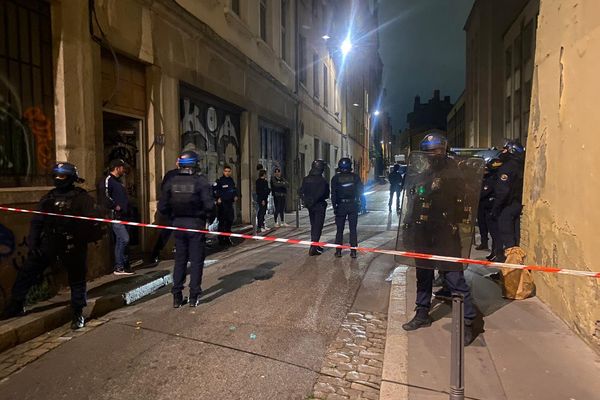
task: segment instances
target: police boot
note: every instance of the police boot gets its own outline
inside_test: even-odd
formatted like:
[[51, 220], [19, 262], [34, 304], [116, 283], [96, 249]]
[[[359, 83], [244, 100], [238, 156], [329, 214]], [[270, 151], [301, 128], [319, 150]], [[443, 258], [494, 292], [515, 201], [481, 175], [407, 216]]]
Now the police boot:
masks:
[[342, 257], [342, 253], [340, 248], [336, 248], [335, 253], [335, 257], [340, 258]]
[[189, 306], [192, 307], [196, 307], [200, 305], [200, 299], [201, 295], [190, 295], [189, 302]]
[[417, 308], [415, 316], [409, 322], [402, 325], [402, 328], [407, 331], [412, 331], [424, 327], [428, 327], [432, 325], [432, 320], [429, 314], [429, 310], [425, 308]]
[[5, 308], [1, 315], [0, 319], [4, 320], [24, 315], [25, 311], [22, 303], [11, 300]]
[[85, 325], [85, 320], [82, 311], [82, 309], [75, 309], [73, 310], [71, 327], [72, 330], [77, 330], [83, 328]]
[[178, 308], [187, 303], [187, 297], [183, 297], [182, 293], [177, 293], [173, 294], [173, 308]]
[[474, 340], [476, 336], [473, 332], [472, 321], [473, 320], [467, 320], [466, 318], [465, 322], [464, 331], [464, 346], [469, 346]]
[[357, 257], [357, 250], [353, 249], [352, 249], [350, 253], [351, 258], [356, 259]]

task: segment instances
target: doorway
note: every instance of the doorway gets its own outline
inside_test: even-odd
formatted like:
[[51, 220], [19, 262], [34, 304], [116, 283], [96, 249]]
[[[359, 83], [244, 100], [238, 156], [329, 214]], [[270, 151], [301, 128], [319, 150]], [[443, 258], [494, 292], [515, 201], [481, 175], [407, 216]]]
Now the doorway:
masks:
[[[144, 170], [142, 157], [139, 150], [143, 124], [141, 119], [108, 112], [103, 112], [103, 140], [104, 146], [103, 165], [107, 166], [111, 160], [122, 159], [128, 164], [127, 173], [120, 179], [126, 189], [130, 204], [129, 215], [122, 217], [129, 221], [142, 222], [142, 216], [145, 215], [144, 188], [143, 172]], [[142, 263], [145, 238], [145, 233], [143, 229], [129, 226], [130, 242], [130, 263], [132, 267]], [[103, 173], [108, 174], [107, 169]]]

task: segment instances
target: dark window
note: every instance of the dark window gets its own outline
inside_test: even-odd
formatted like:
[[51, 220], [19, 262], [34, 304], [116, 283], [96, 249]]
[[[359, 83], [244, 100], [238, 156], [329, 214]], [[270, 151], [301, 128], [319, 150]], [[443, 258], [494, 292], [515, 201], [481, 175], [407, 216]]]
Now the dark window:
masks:
[[260, 8], [259, 12], [260, 22], [259, 20], [260, 28], [260, 36], [263, 41], [267, 42], [267, 0], [260, 0]]
[[314, 150], [314, 160], [316, 160], [320, 159], [320, 151], [319, 153], [320, 147], [320, 143], [319, 139], [315, 138], [314, 139], [314, 144], [313, 142]]
[[511, 104], [511, 96], [507, 96], [505, 100], [504, 117], [505, 115], [504, 121], [505, 119], [505, 136], [507, 137], [511, 137], [511, 126], [512, 116], [511, 109], [512, 111]]
[[523, 51], [522, 42], [522, 38], [520, 34], [515, 40], [514, 43], [514, 63], [513, 67], [515, 71], [519, 70], [521, 66], [522, 60], [522, 49]]
[[509, 47], [505, 52], [505, 77], [508, 78], [511, 76], [512, 70], [512, 49]]
[[533, 54], [534, 44], [534, 31], [533, 20], [530, 20], [524, 28], [523, 33], [523, 56], [524, 62], [528, 62], [532, 58]]
[[288, 0], [281, 0], [281, 56], [285, 61], [289, 61], [287, 51], [287, 35], [288, 27], [287, 29], [288, 23], [287, 25], [288, 17]]
[[314, 92], [313, 95], [318, 98], [319, 96], [319, 58], [317, 53], [313, 53], [313, 88]]
[[240, 15], [240, 0], [231, 0], [231, 10], [238, 15]]
[[319, 0], [313, 0], [312, 3], [312, 13], [313, 19], [316, 23], [317, 18], [318, 20], [319, 6]]
[[323, 68], [323, 97], [324, 107], [328, 108], [328, 94], [329, 90], [328, 75], [328, 69], [326, 65], [324, 65]]
[[40, 0], [18, 1], [2, 0], [0, 4], [0, 77], [4, 78], [0, 83], [0, 187], [11, 187], [49, 184], [48, 176], [55, 159], [55, 143], [53, 102], [54, 98], [50, 6], [48, 2]]
[[307, 81], [307, 77], [306, 52], [306, 38], [301, 35], [299, 37], [299, 60], [300, 72], [299, 70], [300, 78], [299, 76], [300, 82], [306, 85]]

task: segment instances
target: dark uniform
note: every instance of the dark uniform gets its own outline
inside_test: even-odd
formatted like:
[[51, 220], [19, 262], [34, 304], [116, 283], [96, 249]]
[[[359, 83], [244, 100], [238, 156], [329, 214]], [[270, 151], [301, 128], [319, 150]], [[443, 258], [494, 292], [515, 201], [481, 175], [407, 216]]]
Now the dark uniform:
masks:
[[[28, 291], [35, 283], [44, 270], [54, 262], [59, 261], [66, 268], [71, 292], [71, 306], [73, 314], [72, 329], [82, 328], [85, 322], [81, 312], [86, 305], [86, 270], [87, 246], [90, 241], [95, 241], [101, 239], [101, 226], [97, 223], [67, 218], [40, 215], [36, 215], [32, 218], [30, 231], [27, 241], [29, 248], [28, 256], [24, 265], [19, 271], [11, 293], [11, 298], [5, 312], [5, 317], [16, 316], [23, 313], [23, 307]], [[84, 182], [78, 177], [76, 167], [69, 163], [59, 163], [53, 168], [55, 187], [39, 201], [39, 210], [44, 212], [96, 217], [100, 216], [94, 200], [84, 189], [74, 186], [74, 182]]]
[[388, 178], [390, 185], [390, 189], [388, 207], [389, 211], [391, 211], [394, 196], [395, 194], [396, 200], [396, 209], [398, 210], [400, 207], [400, 196], [402, 189], [403, 175], [404, 175], [399, 164], [394, 164], [393, 171], [389, 174]]
[[494, 186], [496, 178], [496, 171], [487, 170], [483, 179], [478, 210], [477, 221], [481, 239], [481, 244], [475, 249], [480, 250], [484, 250], [488, 249], [488, 242], [490, 233], [492, 230], [489, 223], [489, 213], [490, 213], [494, 198]]
[[[335, 244], [343, 244], [343, 235], [346, 219], [348, 220], [350, 235], [350, 246], [355, 247], [358, 245], [357, 229], [358, 216], [358, 212], [360, 208], [360, 199], [363, 192], [363, 186], [359, 176], [351, 172], [352, 164], [350, 158], [342, 158], [339, 163], [339, 168], [340, 172], [333, 177], [331, 181], [331, 197], [335, 215], [335, 219], [337, 230]], [[336, 249], [335, 253], [336, 257], [341, 257], [341, 249]], [[351, 250], [351, 256], [356, 259], [356, 250]]]
[[[327, 205], [326, 201], [329, 197], [330, 193], [330, 189], [329, 184], [322, 174], [327, 163], [321, 160], [314, 160], [309, 175], [303, 178], [302, 184], [299, 192], [304, 205], [308, 209], [311, 228], [311, 241], [319, 243], [324, 223]], [[309, 251], [309, 255], [318, 255], [322, 253], [322, 248], [312, 245]]]
[[498, 225], [498, 233], [500, 244], [498, 247], [500, 254], [496, 253], [496, 260], [502, 262], [505, 260], [504, 251], [509, 248], [518, 246], [520, 242], [520, 217], [522, 209], [523, 176], [524, 172], [524, 151], [521, 145], [517, 142], [509, 141], [505, 146], [505, 152], [500, 155], [500, 159], [504, 164], [498, 169], [497, 176], [498, 176], [495, 187], [495, 197], [491, 213], [492, 217], [496, 217]]
[[[174, 226], [195, 229], [205, 229], [207, 218], [212, 216], [214, 205], [210, 185], [205, 177], [197, 173], [196, 166], [199, 158], [192, 152], [184, 152], [179, 159], [180, 168], [178, 174], [170, 179], [163, 188], [158, 207], [159, 211], [172, 219]], [[201, 233], [175, 231], [176, 246], [175, 261], [173, 276], [173, 304], [176, 308], [185, 303], [182, 293], [186, 277], [187, 263], [190, 262], [190, 277], [189, 292], [190, 306], [195, 307], [198, 303], [201, 293], [201, 284], [205, 253], [205, 235]]]
[[[152, 252], [151, 257], [151, 261], [158, 263], [160, 257], [160, 253], [164, 247], [165, 247], [169, 240], [173, 231], [168, 229], [164, 229], [160, 231], [160, 232]], [[163, 178], [161, 185], [161, 192], [166, 183], [171, 179], [176, 176], [179, 172], [179, 167], [168, 171]], [[172, 221], [169, 216], [165, 216], [161, 214], [160, 217], [166, 217], [165, 223], [168, 225], [172, 225]]]
[[[231, 177], [222, 176], [213, 184], [213, 193], [214, 197], [217, 201], [217, 207], [218, 229], [221, 232], [231, 232], [231, 228], [235, 217], [234, 208], [234, 202], [238, 195], [238, 194], [234, 179]], [[224, 244], [231, 244], [229, 237], [219, 236], [219, 243]]]
[[[404, 242], [411, 244], [411, 249], [419, 253], [433, 254], [445, 256], [461, 257], [461, 241], [458, 225], [464, 218], [465, 177], [455, 160], [446, 155], [447, 141], [443, 135], [433, 134], [426, 136], [420, 144], [421, 150], [432, 154], [431, 159], [432, 166], [424, 172], [419, 181], [427, 183], [417, 189], [419, 196], [412, 196], [415, 200], [408, 204], [408, 225], [412, 228], [404, 232]], [[416, 274], [417, 280], [416, 313], [412, 320], [402, 326], [408, 331], [431, 325], [432, 320], [429, 314], [430, 310], [435, 268], [444, 271], [444, 282], [451, 293], [459, 293], [464, 297], [465, 337], [465, 345], [473, 341], [471, 326], [472, 320], [477, 316], [469, 287], [465, 280], [462, 265], [448, 262], [418, 259], [415, 262], [417, 267]]]

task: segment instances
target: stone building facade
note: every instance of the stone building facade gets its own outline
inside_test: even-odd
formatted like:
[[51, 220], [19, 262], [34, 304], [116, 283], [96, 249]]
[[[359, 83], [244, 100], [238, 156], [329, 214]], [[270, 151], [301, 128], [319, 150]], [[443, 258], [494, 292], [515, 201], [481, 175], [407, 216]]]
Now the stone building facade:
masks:
[[[0, 19], [11, 34], [0, 37], [0, 137], [0, 203], [32, 208], [49, 186], [48, 169], [56, 159], [75, 163], [86, 180], [85, 187], [93, 191], [110, 158], [123, 157], [132, 167], [124, 182], [134, 205], [134, 219], [143, 222], [154, 221], [162, 176], [173, 167], [181, 149], [194, 149], [201, 154], [203, 170], [211, 180], [219, 176], [225, 163], [231, 166], [242, 194], [236, 212], [238, 224], [253, 221], [252, 191], [258, 162], [270, 171], [277, 165], [292, 184], [288, 209], [296, 208], [296, 188], [315, 155], [332, 161], [346, 153], [356, 160], [367, 160], [360, 168], [370, 169], [363, 146], [344, 145], [342, 122], [342, 84], [334, 50], [322, 37], [338, 11], [352, 6], [353, 1], [255, 0], [240, 1], [224, 0], [93, 0], [0, 0]], [[0, 214], [0, 249], [0, 285], [5, 298], [27, 250], [23, 239], [28, 231], [28, 216]], [[93, 246], [88, 277], [92, 278], [111, 270], [107, 241]], [[140, 257], [152, 247], [155, 231], [132, 231], [133, 256]], [[368, 87], [369, 79], [359, 79], [362, 88]], [[349, 22], [340, 20], [339, 27]]]

